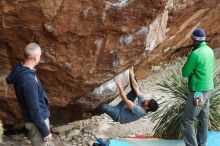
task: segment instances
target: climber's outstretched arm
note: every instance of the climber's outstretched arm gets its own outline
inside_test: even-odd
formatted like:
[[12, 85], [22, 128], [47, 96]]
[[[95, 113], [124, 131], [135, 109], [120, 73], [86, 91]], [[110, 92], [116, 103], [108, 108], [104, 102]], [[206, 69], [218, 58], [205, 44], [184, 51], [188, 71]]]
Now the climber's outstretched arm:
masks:
[[123, 102], [127, 105], [128, 109], [132, 110], [131, 109], [133, 108], [134, 104], [133, 102], [128, 99], [125, 93], [121, 84], [121, 80], [119, 79], [115, 79], [116, 84], [119, 90], [120, 96], [121, 97]]
[[130, 79], [131, 81], [131, 85], [136, 94], [136, 96], [139, 96], [137, 97], [141, 96], [141, 93], [137, 82], [134, 76], [133, 66], [130, 70], [129, 68]]

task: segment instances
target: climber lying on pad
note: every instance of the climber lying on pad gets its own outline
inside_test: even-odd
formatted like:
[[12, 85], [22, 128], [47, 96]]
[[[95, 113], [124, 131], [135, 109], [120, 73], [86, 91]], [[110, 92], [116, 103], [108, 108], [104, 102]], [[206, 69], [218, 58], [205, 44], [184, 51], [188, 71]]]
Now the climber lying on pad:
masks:
[[[135, 121], [145, 116], [146, 116], [149, 111], [153, 112], [157, 110], [158, 108], [158, 103], [153, 99], [146, 99], [141, 93], [137, 82], [134, 76], [133, 68], [129, 70], [130, 78], [131, 91], [126, 95], [122, 86], [121, 83], [120, 79], [115, 79], [116, 84], [118, 87], [120, 94], [120, 98], [121, 96], [122, 100], [118, 105], [114, 106], [113, 106], [106, 104], [102, 104], [98, 106], [99, 111], [100, 111], [109, 115], [114, 121], [119, 122], [122, 124], [123, 124]], [[135, 98], [138, 97], [137, 99]]]

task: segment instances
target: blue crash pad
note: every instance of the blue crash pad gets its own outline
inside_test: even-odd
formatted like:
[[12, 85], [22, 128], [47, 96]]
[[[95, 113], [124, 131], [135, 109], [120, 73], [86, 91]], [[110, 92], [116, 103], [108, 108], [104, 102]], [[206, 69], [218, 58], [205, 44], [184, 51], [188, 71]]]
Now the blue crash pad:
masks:
[[142, 139], [132, 139], [128, 138], [130, 139], [118, 139], [112, 140], [110, 141], [110, 145], [108, 146], [185, 146], [183, 141], [181, 140], [170, 140], [154, 139], [150, 139], [146, 140]]
[[[173, 140], [155, 139], [144, 139], [126, 138], [120, 138], [118, 139], [114, 139], [110, 140], [110, 142], [109, 146], [185, 146], [184, 141], [182, 140]], [[209, 132], [208, 135], [208, 145], [206, 146], [220, 146], [220, 132]]]
[[206, 146], [220, 146], [220, 132], [209, 132], [208, 135], [208, 145]]

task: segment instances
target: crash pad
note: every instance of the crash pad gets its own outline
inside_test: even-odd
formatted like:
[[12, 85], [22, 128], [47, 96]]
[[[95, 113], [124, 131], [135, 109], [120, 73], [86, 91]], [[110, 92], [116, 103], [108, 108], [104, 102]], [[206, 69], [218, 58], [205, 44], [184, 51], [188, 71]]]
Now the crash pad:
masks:
[[[185, 146], [184, 141], [182, 140], [168, 140], [155, 138], [151, 138], [147, 137], [148, 138], [141, 137], [143, 138], [137, 137], [128, 137], [130, 138], [125, 138], [111, 139], [110, 142], [109, 146]], [[206, 146], [220, 146], [220, 132], [218, 132], [210, 131], [208, 134], [208, 145]]]

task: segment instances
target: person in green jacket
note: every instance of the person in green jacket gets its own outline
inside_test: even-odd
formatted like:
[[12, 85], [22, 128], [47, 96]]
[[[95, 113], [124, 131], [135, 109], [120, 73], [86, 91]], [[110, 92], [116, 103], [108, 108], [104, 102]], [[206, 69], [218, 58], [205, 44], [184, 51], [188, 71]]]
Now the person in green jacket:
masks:
[[[207, 46], [205, 41], [206, 37], [204, 29], [198, 28], [192, 33], [192, 38], [194, 42], [194, 47], [182, 69], [182, 73], [183, 77], [188, 77], [188, 84], [189, 92], [188, 96], [182, 117], [182, 129], [184, 140], [186, 146], [207, 146], [208, 120], [209, 122], [209, 100], [211, 92], [214, 87], [213, 81], [215, 69], [215, 59], [214, 54], [212, 49]], [[195, 131], [194, 123], [197, 117], [199, 122], [198, 124], [197, 129]]]

